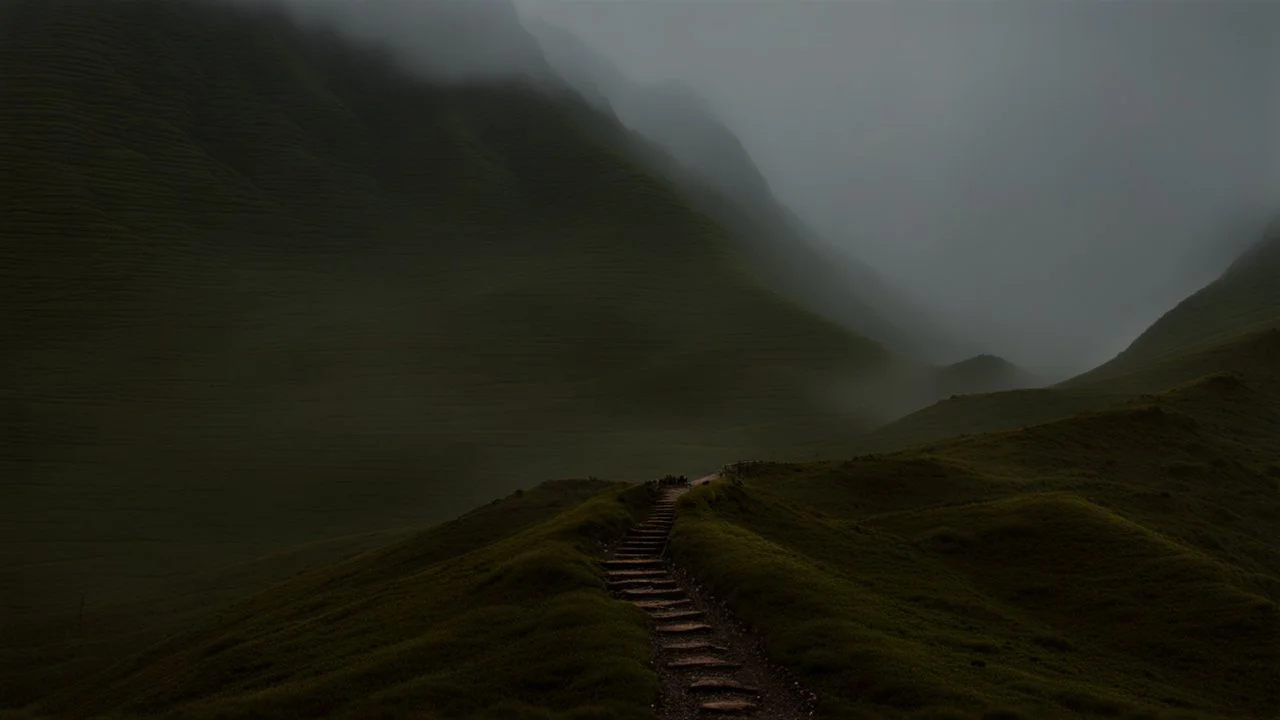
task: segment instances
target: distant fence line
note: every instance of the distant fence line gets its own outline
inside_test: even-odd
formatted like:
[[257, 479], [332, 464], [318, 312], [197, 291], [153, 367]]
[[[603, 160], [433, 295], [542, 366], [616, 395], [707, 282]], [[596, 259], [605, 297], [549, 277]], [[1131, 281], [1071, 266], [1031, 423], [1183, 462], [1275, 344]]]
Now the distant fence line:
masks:
[[740, 461], [723, 466], [720, 473], [722, 476], [735, 481], [743, 478], [762, 475], [768, 468], [778, 464], [770, 461], [750, 460], [748, 461]]

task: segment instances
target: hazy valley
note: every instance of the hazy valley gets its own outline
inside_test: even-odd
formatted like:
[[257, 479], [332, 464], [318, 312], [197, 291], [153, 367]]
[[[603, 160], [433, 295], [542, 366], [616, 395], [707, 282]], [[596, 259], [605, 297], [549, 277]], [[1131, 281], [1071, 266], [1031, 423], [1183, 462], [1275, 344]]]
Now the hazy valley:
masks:
[[[717, 103], [681, 82], [650, 83], [534, 8], [502, 2], [396, 1], [0, 0], [0, 379], [0, 717], [674, 718], [647, 614], [624, 600], [600, 565], [664, 497], [640, 482], [670, 474], [719, 476], [674, 501], [664, 560], [738, 621], [766, 658], [810, 692], [818, 716], [899, 718], [1264, 717], [1280, 704], [1280, 241], [1259, 179], [1200, 219], [1222, 236], [1194, 253], [1233, 255], [1217, 278], [1191, 288], [1111, 360], [1064, 375], [1001, 357], [1030, 343], [955, 322], [956, 312], [860, 257], [858, 243], [790, 206]], [[764, 697], [758, 717], [792, 717]]]

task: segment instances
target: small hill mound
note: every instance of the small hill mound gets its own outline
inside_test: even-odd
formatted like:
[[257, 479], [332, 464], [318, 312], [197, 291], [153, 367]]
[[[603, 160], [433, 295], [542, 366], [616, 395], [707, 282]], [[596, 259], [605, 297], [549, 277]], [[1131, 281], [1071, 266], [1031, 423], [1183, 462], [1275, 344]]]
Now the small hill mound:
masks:
[[942, 368], [936, 373], [937, 395], [944, 396], [954, 394], [961, 394], [993, 392], [1032, 385], [1036, 382], [1030, 375], [1009, 361], [993, 355], [983, 354]]

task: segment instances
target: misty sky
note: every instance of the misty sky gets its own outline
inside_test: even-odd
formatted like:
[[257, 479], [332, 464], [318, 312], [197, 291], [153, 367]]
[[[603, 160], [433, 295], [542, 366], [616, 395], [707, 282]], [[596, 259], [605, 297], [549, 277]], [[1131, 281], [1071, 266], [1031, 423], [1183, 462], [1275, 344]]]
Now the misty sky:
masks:
[[1251, 238], [1241, 227], [1262, 209], [1271, 172], [1278, 3], [1231, 0], [1110, 2], [1014, 0], [771, 2], [743, 0], [520, 0], [520, 11], [566, 28], [640, 82], [683, 81], [705, 96], [747, 146], [780, 198], [832, 240], [848, 246], [912, 295], [990, 349], [1039, 370], [1078, 370], [1108, 358], [1175, 302], [1216, 275]]

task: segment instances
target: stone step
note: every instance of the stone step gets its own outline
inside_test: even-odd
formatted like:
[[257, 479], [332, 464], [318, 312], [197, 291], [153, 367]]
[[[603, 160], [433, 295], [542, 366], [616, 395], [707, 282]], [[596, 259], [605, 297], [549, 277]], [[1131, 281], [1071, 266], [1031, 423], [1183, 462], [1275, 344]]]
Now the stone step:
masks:
[[663, 589], [678, 588], [679, 586], [678, 582], [673, 579], [654, 579], [649, 581], [649, 587], [657, 589]]
[[730, 677], [703, 676], [694, 678], [687, 687], [693, 691], [754, 694], [758, 696], [759, 690], [742, 682]]
[[738, 668], [742, 665], [736, 662], [725, 660], [721, 658], [709, 655], [691, 655], [691, 656], [676, 658], [667, 662], [667, 666], [674, 669], [689, 668], [714, 668], [721, 669]]
[[624, 561], [647, 562], [662, 563], [662, 558], [660, 553], [652, 552], [644, 552], [640, 553], [619, 553], [614, 556], [614, 561]]
[[659, 625], [655, 627], [655, 632], [662, 634], [691, 634], [711, 631], [711, 626], [704, 623], [694, 622], [687, 622], [685, 623], [675, 623]]
[[607, 580], [612, 581], [637, 578], [668, 578], [669, 574], [666, 570], [656, 569], [645, 569], [643, 570], [620, 570], [606, 571], [605, 575]]
[[670, 598], [678, 597], [684, 594], [684, 591], [678, 587], [670, 588], [633, 588], [621, 590], [619, 594], [624, 597], [630, 599], [647, 599]]
[[620, 590], [629, 588], [646, 587], [651, 587], [654, 581], [648, 578], [630, 578], [622, 580], [610, 581], [606, 585], [612, 590]]
[[694, 639], [674, 641], [660, 645], [660, 648], [665, 651], [674, 652], [727, 653], [727, 648], [716, 645], [705, 639]]
[[676, 598], [672, 599], [644, 600], [632, 601], [636, 606], [644, 610], [667, 609], [673, 609], [691, 605], [692, 601], [687, 598]]
[[654, 557], [636, 558], [604, 560], [602, 565], [609, 569], [626, 569], [649, 568], [662, 568], [663, 562], [660, 558]]
[[679, 585], [673, 580], [653, 580], [641, 578], [621, 581], [614, 583], [608, 583], [608, 588], [612, 591], [621, 592], [639, 589], [668, 590], [674, 590], [679, 589]]
[[699, 704], [699, 711], [710, 714], [744, 714], [752, 712], [757, 709], [756, 703], [740, 700], [717, 700]]
[[691, 620], [703, 617], [704, 613], [699, 610], [688, 609], [684, 610], [671, 610], [655, 612], [651, 612], [651, 617], [657, 620], [668, 621], [687, 620]]

